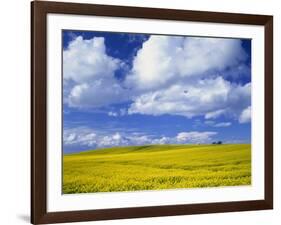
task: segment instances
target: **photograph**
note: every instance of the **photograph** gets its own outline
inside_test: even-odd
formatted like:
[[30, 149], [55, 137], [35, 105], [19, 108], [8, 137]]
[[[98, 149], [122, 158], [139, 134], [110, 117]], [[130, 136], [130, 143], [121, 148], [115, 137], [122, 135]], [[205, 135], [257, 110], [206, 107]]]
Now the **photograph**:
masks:
[[137, 33], [79, 30], [62, 30], [62, 173], [62, 194], [110, 192], [126, 192], [200, 188], [247, 186], [252, 185], [251, 156], [251, 48], [252, 40], [248, 38], [239, 38]]

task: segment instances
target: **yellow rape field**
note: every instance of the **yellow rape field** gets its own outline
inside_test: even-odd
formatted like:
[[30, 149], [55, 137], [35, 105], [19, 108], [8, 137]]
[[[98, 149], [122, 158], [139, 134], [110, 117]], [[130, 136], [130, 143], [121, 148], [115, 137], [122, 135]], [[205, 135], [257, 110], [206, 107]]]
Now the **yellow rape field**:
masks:
[[223, 144], [221, 145], [155, 145], [139, 146], [119, 147], [95, 150], [72, 154], [65, 154], [63, 157], [63, 193], [67, 194], [76, 193], [109, 192], [130, 191], [151, 190], [210, 187], [247, 185], [251, 184], [251, 144]]

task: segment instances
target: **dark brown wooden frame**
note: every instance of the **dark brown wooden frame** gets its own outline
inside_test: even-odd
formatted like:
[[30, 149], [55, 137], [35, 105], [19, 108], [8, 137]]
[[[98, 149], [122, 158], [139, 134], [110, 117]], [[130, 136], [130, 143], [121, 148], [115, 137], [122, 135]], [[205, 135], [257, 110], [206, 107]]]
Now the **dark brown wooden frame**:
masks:
[[[114, 6], [83, 4], [35, 1], [31, 3], [31, 100], [31, 200], [31, 223], [37, 224], [98, 220], [147, 217], [165, 216], [238, 211], [254, 210], [273, 209], [273, 16], [209, 12], [179, 10]], [[265, 30], [265, 113], [265, 185], [265, 200], [259, 200], [232, 202], [193, 204], [144, 207], [90, 210], [78, 211], [53, 212], [49, 213], [46, 209], [47, 192], [46, 187], [46, 148], [47, 144], [46, 139], [47, 108], [46, 103], [47, 99], [46, 90], [46, 75], [47, 77], [46, 56], [47, 49], [46, 42], [46, 18], [48, 13], [104, 16], [168, 20], [189, 21], [259, 25], [264, 26]]]

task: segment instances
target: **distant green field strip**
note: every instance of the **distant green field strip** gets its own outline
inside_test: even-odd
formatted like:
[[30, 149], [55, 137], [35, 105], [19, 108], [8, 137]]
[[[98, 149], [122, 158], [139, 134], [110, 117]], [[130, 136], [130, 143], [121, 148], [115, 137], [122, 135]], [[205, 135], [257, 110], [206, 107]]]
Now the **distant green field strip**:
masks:
[[114, 191], [127, 191], [146, 190], [201, 187], [229, 186], [238, 185], [249, 185], [251, 182], [251, 146], [248, 144], [236, 144], [232, 145], [169, 145], [137, 146], [96, 150], [75, 154], [64, 155], [63, 164], [63, 193], [70, 193], [97, 192]]

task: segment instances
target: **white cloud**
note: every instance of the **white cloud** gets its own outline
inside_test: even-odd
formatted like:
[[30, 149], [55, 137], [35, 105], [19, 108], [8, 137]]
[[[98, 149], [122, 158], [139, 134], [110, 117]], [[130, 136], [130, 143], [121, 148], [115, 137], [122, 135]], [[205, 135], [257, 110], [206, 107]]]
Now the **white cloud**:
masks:
[[118, 115], [118, 113], [110, 111], [109, 113], [108, 111], [108, 116], [117, 117]]
[[129, 145], [129, 140], [126, 138], [121, 136], [119, 132], [110, 135], [107, 135], [102, 137], [98, 137], [97, 140], [97, 147], [103, 148], [103, 147], [120, 146], [124, 146]]
[[205, 119], [209, 119], [213, 118], [213, 119], [217, 118], [222, 115], [226, 113], [226, 109], [219, 109], [214, 111], [208, 112], [205, 114]]
[[[251, 84], [241, 85], [229, 82], [224, 77], [224, 70], [236, 71], [239, 68], [244, 71], [246, 66], [242, 63], [249, 57], [243, 49], [241, 40], [235, 39], [206, 38], [184, 37], [152, 36], [143, 44], [143, 48], [139, 50], [134, 60], [131, 74], [127, 77], [126, 84], [135, 88], [135, 94], [131, 105], [128, 111], [129, 114], [161, 115], [165, 114], [180, 115], [190, 118], [196, 116], [203, 116], [207, 119], [217, 118], [223, 115], [232, 117], [237, 119], [244, 108], [250, 105]], [[228, 77], [230, 72], [225, 75]]]
[[230, 122], [223, 122], [215, 123], [217, 122], [210, 120], [208, 120], [204, 122], [206, 125], [214, 127], [227, 127], [232, 125], [232, 123]]
[[213, 126], [216, 127], [226, 127], [231, 126], [232, 123], [230, 122], [220, 122], [222, 123], [217, 123]]
[[190, 132], [179, 132], [176, 136], [172, 137], [164, 136], [157, 136], [138, 133], [122, 133], [118, 132], [108, 133], [100, 133], [99, 131], [88, 128], [82, 127], [70, 129], [64, 129], [64, 136], [63, 134], [64, 145], [66, 148], [75, 147], [76, 145], [77, 149], [75, 150], [80, 150], [81, 147], [85, 147], [89, 149], [102, 148], [116, 146], [133, 146], [155, 144], [186, 144], [197, 143], [195, 144], [204, 143], [210, 143], [213, 136], [217, 135], [217, 132], [211, 132], [207, 131], [201, 132], [194, 131]]
[[134, 85], [136, 89], [145, 90], [157, 89], [160, 87], [174, 83], [180, 80], [192, 79], [193, 78], [197, 79], [203, 76], [208, 72], [208, 74], [222, 71], [227, 68], [236, 66], [247, 58], [247, 54], [242, 47], [242, 40], [234, 39], [208, 38], [161, 36], [153, 35], [143, 44], [143, 48], [139, 50], [134, 60], [133, 65], [132, 72], [127, 81], [130, 85]]
[[80, 35], [73, 40], [69, 45], [63, 52], [64, 74], [64, 79], [70, 79], [78, 83], [90, 82], [94, 79], [97, 80], [106, 78], [111, 79], [113, 78], [114, 71], [119, 67], [120, 61], [111, 57], [106, 54], [106, 49], [103, 37], [95, 37], [89, 40], [83, 39]]
[[212, 79], [202, 79], [194, 83], [180, 84], [175, 84], [165, 89], [147, 92], [135, 98], [128, 111], [129, 114], [133, 114], [137, 113], [147, 115], [162, 115], [166, 114], [177, 115], [181, 115], [190, 118], [201, 115], [207, 119], [216, 118], [221, 115], [228, 115], [232, 117], [237, 117], [241, 112], [250, 102], [250, 85], [248, 84], [242, 86], [238, 85], [234, 85], [220, 77], [217, 77]]
[[239, 69], [246, 72], [246, 67], [243, 63], [247, 58], [247, 53], [243, 50], [241, 40], [235, 39], [207, 38], [160, 36], [152, 35], [144, 42], [142, 47], [135, 56], [132, 69], [123, 81], [116, 79], [115, 74], [117, 70], [126, 67], [120, 60], [107, 55], [104, 39], [95, 37], [89, 40], [85, 40], [80, 36], [75, 38], [64, 51], [64, 102], [71, 107], [84, 108], [98, 108], [131, 101], [132, 103], [128, 109], [122, 109], [108, 113], [109, 116], [122, 116], [128, 114], [161, 115], [165, 114], [185, 116], [189, 118], [197, 116], [203, 116], [207, 119], [214, 119], [224, 115], [238, 120], [243, 110], [251, 105], [251, 83], [243, 85], [232, 83], [224, 79]]
[[173, 138], [165, 137], [166, 136], [158, 138], [152, 140], [152, 143], [155, 144], [166, 144], [173, 143]]
[[87, 41], [80, 36], [75, 38], [63, 52], [63, 70], [65, 97], [65, 102], [71, 107], [80, 107], [97, 108], [121, 102], [127, 99], [127, 94], [124, 88], [122, 88], [121, 83], [115, 77], [115, 71], [121, 68], [123, 64], [120, 60], [109, 56], [106, 53], [106, 48], [103, 37], [95, 37]]
[[242, 123], [246, 123], [251, 121], [251, 108], [250, 106], [246, 108], [242, 111], [242, 112], [239, 118], [239, 122]]
[[65, 145], [67, 146], [78, 145], [91, 147], [96, 145], [96, 140], [97, 134], [91, 129], [82, 127], [78, 127], [80, 128], [66, 129], [64, 128], [63, 138], [64, 144]]
[[123, 116], [127, 115], [127, 109], [126, 108], [122, 108], [117, 111], [110, 111], [108, 112], [108, 116], [114, 117]]
[[97, 108], [114, 104], [120, 103], [127, 100], [128, 96], [125, 91], [120, 85], [116, 83], [110, 84], [106, 82], [102, 81], [97, 81], [92, 83], [88, 83], [78, 84], [73, 87], [68, 96], [68, 105], [71, 107], [76, 107], [81, 108], [85, 107], [90, 108]]
[[[129, 144], [127, 139], [126, 138], [121, 136], [119, 132], [117, 132], [110, 134], [101, 133], [100, 131], [92, 129], [85, 127], [76, 127], [78, 128], [66, 129], [65, 127], [63, 137], [64, 142], [64, 146], [69, 147], [77, 146], [78, 148], [82, 146], [90, 148], [98, 148], [114, 146], [127, 145]], [[79, 150], [81, 149], [76, 149]]]
[[176, 138], [179, 143], [206, 143], [211, 141], [213, 136], [217, 134], [217, 132], [199, 132], [195, 131], [193, 132], [182, 132], [177, 135]]

